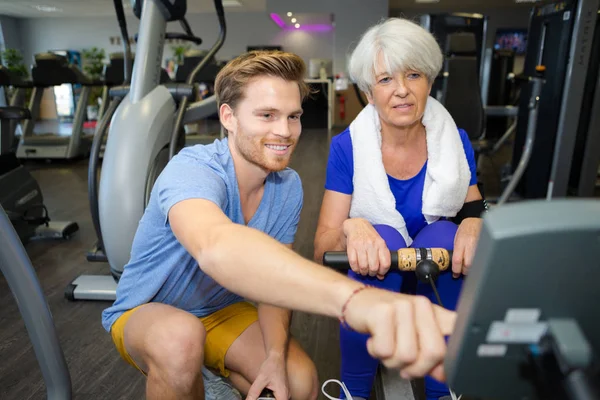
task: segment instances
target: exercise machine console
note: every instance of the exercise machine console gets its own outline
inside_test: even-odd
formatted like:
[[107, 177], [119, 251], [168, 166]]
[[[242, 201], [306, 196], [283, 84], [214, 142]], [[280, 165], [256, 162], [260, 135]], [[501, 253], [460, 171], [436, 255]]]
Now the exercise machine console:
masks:
[[469, 398], [510, 399], [600, 399], [597, 386], [600, 381], [600, 309], [597, 305], [597, 284], [600, 279], [599, 263], [600, 202], [596, 200], [573, 199], [548, 202], [540, 200], [510, 204], [494, 209], [485, 216], [481, 233], [470, 274], [466, 280], [457, 308], [458, 318], [454, 332], [449, 341], [445, 367], [448, 383], [455, 391]]

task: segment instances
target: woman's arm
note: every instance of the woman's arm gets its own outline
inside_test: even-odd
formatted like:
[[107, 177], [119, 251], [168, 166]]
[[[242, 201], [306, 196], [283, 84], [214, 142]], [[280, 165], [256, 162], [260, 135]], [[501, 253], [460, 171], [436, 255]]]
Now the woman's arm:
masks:
[[321, 263], [325, 251], [342, 251], [346, 249], [346, 243], [343, 231], [343, 223], [349, 217], [350, 205], [352, 196], [338, 192], [329, 190], [325, 190], [314, 241], [314, 258], [316, 262]]
[[[453, 276], [458, 277], [462, 274], [467, 275], [472, 263], [483, 220], [479, 217], [466, 217], [460, 221], [454, 242], [454, 249], [452, 263]], [[483, 198], [476, 184], [469, 187], [465, 201], [465, 204], [470, 202], [482, 200]]]
[[481, 194], [477, 185], [478, 184], [474, 184], [469, 187], [465, 201], [465, 203], [472, 202], [470, 201], [482, 200], [483, 198]]
[[326, 251], [346, 251], [351, 269], [356, 273], [365, 276], [376, 276], [382, 280], [392, 264], [390, 253], [385, 242], [369, 221], [361, 218], [348, 218], [352, 196], [327, 190], [324, 196], [314, 243], [314, 258], [316, 262], [322, 263], [323, 255]]

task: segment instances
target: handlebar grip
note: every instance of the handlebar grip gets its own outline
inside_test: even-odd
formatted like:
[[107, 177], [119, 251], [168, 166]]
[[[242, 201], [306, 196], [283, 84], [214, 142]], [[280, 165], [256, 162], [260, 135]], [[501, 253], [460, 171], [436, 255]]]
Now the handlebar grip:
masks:
[[[404, 248], [391, 252], [391, 266], [390, 270], [411, 271], [415, 271], [419, 261], [427, 259], [434, 261], [438, 266], [441, 272], [451, 267], [452, 251], [440, 248]], [[348, 257], [346, 252], [332, 251], [334, 252], [325, 252], [323, 258], [323, 264], [336, 270], [343, 271], [350, 269]]]

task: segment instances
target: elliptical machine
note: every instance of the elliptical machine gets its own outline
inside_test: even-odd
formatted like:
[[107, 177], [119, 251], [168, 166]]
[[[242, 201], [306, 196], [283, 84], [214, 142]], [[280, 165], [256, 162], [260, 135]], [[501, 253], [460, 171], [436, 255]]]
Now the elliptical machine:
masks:
[[[70, 300], [97, 300], [114, 301], [116, 297], [116, 285], [129, 258], [132, 244], [139, 221], [142, 217], [154, 183], [167, 163], [185, 143], [184, 124], [201, 120], [214, 113], [217, 109], [215, 96], [190, 104], [196, 93], [195, 78], [211, 60], [224, 43], [226, 32], [226, 25], [222, 0], [214, 0], [220, 27], [220, 34], [211, 49], [189, 75], [186, 83], [172, 83], [160, 84], [161, 59], [165, 39], [181, 39], [200, 44], [202, 40], [194, 35], [185, 18], [186, 0], [157, 0], [135, 1], [133, 9], [140, 22], [135, 62], [131, 68], [131, 52], [122, 3], [118, 0], [113, 0], [125, 48], [125, 85], [110, 88], [111, 101], [98, 125], [92, 145], [88, 178], [89, 195], [92, 217], [98, 238], [97, 249], [103, 250], [110, 267], [111, 275], [101, 276], [83, 275], [76, 278], [65, 290], [65, 296]], [[166, 33], [166, 24], [171, 21], [180, 21], [186, 33]], [[103, 166], [98, 184], [98, 161], [100, 149], [107, 131], [108, 135], [103, 160]]]

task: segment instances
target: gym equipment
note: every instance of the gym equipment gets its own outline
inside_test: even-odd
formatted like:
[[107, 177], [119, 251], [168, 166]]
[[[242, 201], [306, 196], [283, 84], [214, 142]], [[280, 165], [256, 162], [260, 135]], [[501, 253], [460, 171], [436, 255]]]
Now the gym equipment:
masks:
[[71, 380], [67, 364], [61, 348], [57, 333], [49, 307], [46, 301], [38, 279], [25, 250], [7, 216], [3, 209], [0, 205], [0, 270], [6, 279], [21, 313], [45, 382], [48, 400], [70, 400], [72, 395]]
[[[211, 143], [216, 139], [222, 139], [225, 135], [219, 120], [216, 98], [214, 94], [214, 84], [217, 75], [225, 63], [216, 61], [214, 55], [205, 65], [201, 72], [197, 74], [193, 84], [197, 85], [197, 100], [205, 100], [204, 105], [213, 109], [213, 113], [200, 121], [190, 126], [196, 126], [196, 132], [189, 132], [186, 128], [185, 141], [185, 145], [190, 146], [198, 144], [207, 144]], [[175, 82], [185, 83], [187, 79], [196, 67], [208, 53], [207, 51], [191, 50], [184, 55], [184, 63], [176, 66]], [[205, 88], [206, 94], [201, 93], [204, 86]]]
[[[4, 94], [7, 87], [13, 87], [13, 93], [7, 104], [6, 103], [5, 99], [0, 99], [2, 103], [2, 107], [15, 107], [22, 108], [25, 100], [25, 90], [28, 88], [33, 87], [31, 83], [23, 79], [16, 73], [8, 69], [8, 68], [0, 64], [0, 85]], [[17, 127], [21, 121], [19, 120], [12, 119], [2, 125], [0, 134], [2, 135], [2, 139], [0, 141], [0, 154], [10, 151], [15, 152], [18, 146]]]
[[[193, 71], [196, 66], [207, 56], [208, 52], [209, 51], [191, 50], [184, 55], [184, 60], [183, 64], [177, 65], [175, 73], [175, 82], [184, 83]], [[194, 84], [203, 82], [214, 83], [217, 74], [224, 65], [216, 60], [214, 56], [209, 60], [208, 60], [205, 66], [200, 73], [195, 76]]]
[[[572, 0], [568, 1], [534, 5], [532, 10], [524, 69], [524, 74], [533, 75], [536, 65], [545, 65], [547, 80], [541, 94], [536, 139], [531, 157], [531, 161], [516, 192], [520, 197], [528, 199], [562, 197], [566, 196], [572, 168], [574, 149], [579, 127], [585, 114], [582, 110], [584, 106], [582, 102], [586, 91], [594, 92], [595, 84], [586, 85], [587, 76], [592, 73], [590, 66], [590, 57], [595, 28], [597, 24], [598, 0]], [[516, 169], [526, 137], [527, 129], [527, 104], [531, 91], [525, 88], [521, 100], [513, 154], [512, 170]], [[579, 134], [597, 143], [597, 131], [591, 131], [592, 126], [580, 129]], [[580, 171], [580, 176], [584, 177], [596, 176], [597, 164], [593, 167], [591, 163], [581, 166], [594, 171]], [[589, 111], [589, 115], [600, 114], [600, 102], [593, 103], [590, 99], [590, 104], [596, 108]], [[593, 153], [600, 151], [599, 147], [589, 150]], [[582, 181], [583, 186], [590, 184]]]
[[101, 107], [99, 111], [98, 118], [100, 120], [104, 114], [109, 103], [109, 92], [110, 88], [120, 85], [124, 83], [125, 58], [123, 53], [117, 53], [119, 52], [109, 54], [109, 64], [106, 64], [103, 69], [103, 84], [104, 82], [102, 97]]
[[[471, 271], [465, 283], [457, 308], [457, 323], [449, 342], [445, 366], [448, 385], [458, 394], [478, 398], [503, 399], [600, 399], [600, 365], [597, 358], [600, 351], [600, 310], [596, 305], [597, 292], [595, 285], [600, 277], [596, 262], [600, 255], [598, 236], [600, 229], [600, 201], [580, 199], [520, 202], [493, 209], [484, 216], [483, 225]], [[438, 272], [450, 267], [451, 253], [443, 249], [401, 249], [391, 253], [393, 270], [414, 271], [422, 282], [430, 282], [441, 305], [434, 282]], [[350, 269], [346, 252], [325, 252], [322, 263], [341, 272]], [[389, 391], [376, 393], [376, 399], [397, 399], [400, 394]], [[394, 383], [405, 387], [410, 384], [396, 377]], [[381, 381], [383, 372], [390, 373], [383, 368], [378, 373], [377, 380]], [[541, 261], [544, 273], [534, 266]], [[556, 291], [564, 293], [557, 302]]]
[[574, 148], [573, 161], [569, 182], [569, 193], [584, 197], [593, 197], [600, 183], [597, 179], [600, 165], [600, 51], [600, 10], [597, 15], [596, 24], [590, 57], [589, 67], [585, 85], [585, 92], [582, 102], [581, 117]]
[[545, 70], [545, 66], [536, 66], [536, 76], [530, 77], [532, 84], [531, 94], [528, 105], [528, 129], [525, 144], [517, 168], [509, 179], [507, 185], [499, 199], [497, 205], [501, 205], [507, 202], [513, 194], [521, 179], [529, 163], [535, 142], [536, 128], [538, 121], [538, 110], [542, 88], [545, 82], [543, 78]]
[[[109, 55], [109, 64], [104, 65], [103, 74], [103, 89], [101, 109], [99, 111], [98, 119], [102, 118], [107, 105], [109, 104], [109, 89], [121, 85], [125, 83], [125, 60], [123, 52], [116, 52]], [[160, 83], [162, 84], [170, 82], [171, 80], [165, 68], [161, 69]], [[134, 54], [132, 54], [130, 60], [130, 64], [132, 64], [134, 59]]]
[[[98, 174], [99, 164], [105, 150], [107, 129], [113, 115], [126, 92], [123, 87], [117, 85], [127, 84], [128, 80], [123, 53], [114, 53], [110, 55], [111, 63], [105, 67], [104, 76], [105, 85], [103, 96], [104, 100], [101, 112], [101, 118], [95, 133], [90, 152], [90, 158], [88, 172], [88, 195], [94, 228], [98, 239], [92, 248], [87, 254], [87, 260], [91, 262], [107, 262], [108, 260], [104, 252], [99, 225], [98, 208]], [[167, 83], [171, 81], [170, 80], [166, 70], [161, 69], [160, 84]], [[106, 101], [110, 97], [111, 101], [110, 104]], [[130, 56], [130, 64], [134, 61]], [[109, 104], [107, 108], [105, 110], [105, 104]], [[114, 91], [110, 90], [115, 87]]]
[[[454, 33], [447, 36], [446, 50], [447, 56], [444, 67], [442, 89], [444, 94], [445, 106], [459, 127], [465, 129], [469, 135], [475, 154], [475, 158], [479, 165], [481, 155], [490, 156], [496, 152], [514, 132], [517, 125], [516, 119], [519, 109], [512, 106], [484, 106], [477, 82], [477, 71], [475, 38], [472, 33]], [[539, 98], [545, 67], [541, 66], [536, 66], [535, 76], [521, 76], [517, 78], [521, 82], [533, 82], [533, 88], [527, 103], [527, 115], [530, 121], [527, 139], [524, 145], [524, 150], [520, 158], [520, 165], [528, 163], [535, 136]], [[484, 119], [489, 117], [501, 117], [514, 118], [515, 120], [502, 136], [498, 139], [490, 138], [485, 130], [485, 123]], [[510, 176], [503, 178], [512, 185], [516, 184], [521, 178], [524, 170], [522, 165], [512, 174], [518, 178], [511, 181]], [[515, 188], [511, 186], [505, 193], [513, 194]], [[506, 202], [507, 198], [501, 198], [500, 203]]]
[[494, 50], [492, 54], [492, 58], [490, 66], [490, 85], [488, 89], [487, 105], [504, 105], [512, 103], [512, 94], [510, 88], [510, 82], [509, 78], [513, 73], [515, 56], [515, 52], [511, 50]]
[[[24, 159], [28, 158], [59, 159], [71, 159], [87, 154], [91, 145], [91, 137], [85, 135], [83, 131], [87, 103], [90, 93], [90, 86], [101, 86], [101, 83], [91, 81], [84, 73], [75, 66], [69, 64], [66, 56], [52, 53], [35, 54], [35, 64], [32, 68], [32, 81], [34, 86], [29, 107], [32, 117], [25, 122], [23, 128], [23, 136], [18, 146], [17, 157]], [[44, 129], [51, 124], [50, 130], [58, 133], [35, 134], [34, 130], [39, 113], [43, 94], [45, 88], [66, 85], [65, 90], [72, 92], [72, 85], [82, 85], [78, 100], [73, 115], [72, 123], [67, 126], [68, 135], [60, 135], [61, 127], [60, 119], [54, 124], [49, 121], [45, 121], [40, 129]], [[68, 105], [65, 111], [70, 120], [72, 107]], [[75, 96], [66, 96], [70, 98]]]
[[445, 367], [448, 385], [466, 397], [502, 399], [600, 399], [600, 393], [592, 387], [600, 382], [598, 359], [600, 352], [600, 310], [597, 306], [597, 283], [600, 277], [597, 261], [600, 257], [598, 234], [600, 230], [600, 201], [587, 199], [558, 199], [550, 202], [539, 200], [510, 204], [490, 211], [485, 217], [473, 264], [457, 306], [457, 320], [454, 332], [449, 341]]
[[[514, 97], [515, 86], [513, 76], [515, 52], [512, 50], [493, 50], [490, 62], [489, 83], [485, 104], [489, 106], [504, 106], [508, 105], [513, 106], [516, 104]], [[487, 116], [485, 125], [486, 137], [496, 142], [504, 134], [509, 127], [509, 117], [497, 117]]]
[[[67, 239], [79, 229], [78, 224], [74, 222], [51, 221], [47, 214], [47, 210], [44, 204], [42, 192], [37, 182], [18, 160], [14, 152], [14, 131], [11, 126], [11, 122], [31, 119], [31, 114], [27, 108], [15, 107], [0, 107], [0, 204], [6, 211], [20, 239], [24, 243], [32, 239]], [[16, 78], [15, 83], [19, 85], [23, 82]], [[12, 77], [6, 84], [12, 84]]]
[[[414, 271], [420, 281], [431, 284], [439, 304], [442, 304], [434, 283], [440, 272], [446, 270], [451, 266], [452, 252], [445, 249], [435, 248], [403, 248], [396, 251], [390, 252], [391, 258], [390, 271]], [[397, 373], [380, 365], [375, 378], [374, 387], [376, 400], [409, 399], [413, 400], [419, 398], [416, 387], [413, 387], [413, 382], [400, 378]], [[350, 268], [347, 253], [343, 252], [332, 251], [323, 253], [323, 265], [330, 267], [338, 271], [346, 273]]]
[[[446, 45], [448, 35], [455, 33], [472, 33], [475, 37], [476, 46], [477, 68], [479, 78], [479, 82], [483, 88], [487, 86], [483, 84], [484, 72], [483, 63], [487, 33], [487, 25], [488, 17], [480, 14], [460, 13], [443, 13], [439, 14], [425, 14], [420, 17], [420, 25], [434, 35], [443, 50]], [[432, 87], [432, 95], [443, 103], [443, 99], [438, 98], [438, 93], [441, 89], [442, 81], [437, 78]], [[482, 98], [486, 98], [485, 93], [481, 93]]]
[[[431, 278], [435, 279], [441, 271], [447, 270], [451, 265], [452, 251], [440, 248], [403, 248], [396, 251], [391, 252], [391, 270], [406, 272], [407, 271], [414, 271], [418, 277], [426, 282]], [[324, 253], [323, 260], [323, 265], [329, 266], [335, 269], [347, 271], [350, 267], [346, 251], [331, 251]], [[434, 262], [437, 270], [431, 270], [434, 265], [425, 260]]]
[[452, 116], [458, 126], [466, 131], [472, 141], [480, 139], [484, 133], [485, 123], [485, 115], [478, 77], [479, 68], [476, 49], [476, 37], [473, 33], [463, 32], [447, 34], [444, 50], [446, 55], [443, 70], [443, 77], [440, 83], [442, 90], [441, 101]]
[[[154, 182], [168, 161], [175, 153], [183, 138], [183, 124], [200, 120], [213, 113], [215, 108], [215, 100], [206, 99], [187, 105], [195, 93], [193, 84], [197, 76], [222, 45], [226, 34], [226, 26], [222, 0], [213, 0], [221, 29], [217, 40], [209, 52], [189, 75], [186, 83], [159, 84], [164, 38], [196, 38], [189, 33], [185, 35], [165, 33], [167, 21], [185, 20], [186, 0], [148, 0], [134, 3], [134, 11], [140, 19], [136, 58], [130, 85], [117, 86], [110, 90], [113, 100], [98, 126], [91, 152], [89, 179], [92, 217], [99, 241], [109, 262], [111, 275], [103, 276], [82, 275], [76, 278], [65, 290], [65, 296], [69, 299], [101, 300], [114, 301], [116, 297], [116, 283], [129, 259], [132, 243], [139, 221], [143, 215]], [[114, 1], [125, 47], [125, 54], [130, 54], [129, 43], [122, 4], [119, 0]], [[97, 185], [97, 155], [109, 120], [110, 124], [99, 185]]]

